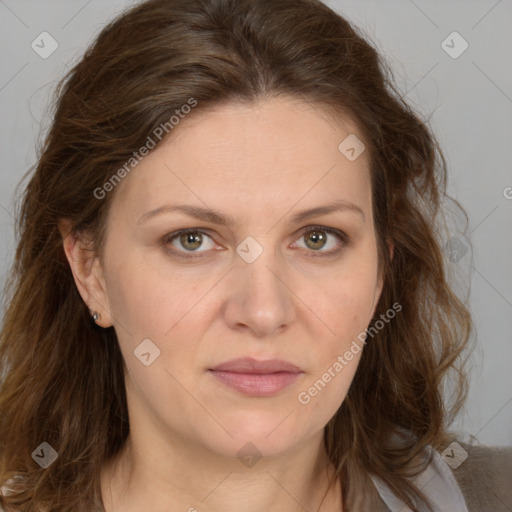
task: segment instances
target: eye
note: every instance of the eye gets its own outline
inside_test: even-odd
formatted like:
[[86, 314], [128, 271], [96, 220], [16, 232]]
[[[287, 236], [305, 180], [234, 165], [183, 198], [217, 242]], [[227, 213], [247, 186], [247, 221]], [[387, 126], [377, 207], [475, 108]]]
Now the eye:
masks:
[[[318, 255], [332, 255], [338, 253], [341, 249], [344, 243], [348, 243], [348, 238], [346, 234], [338, 230], [321, 226], [310, 226], [302, 230], [300, 239], [294, 245], [303, 248], [308, 249], [314, 252], [321, 253]], [[299, 242], [304, 243], [301, 246]]]
[[[321, 226], [310, 226], [303, 229], [301, 233], [301, 237], [293, 246], [308, 250], [311, 256], [331, 256], [336, 254], [342, 250], [343, 246], [348, 244], [349, 240], [347, 235], [341, 231], [332, 228], [328, 228]], [[168, 252], [183, 258], [191, 258], [203, 256], [210, 250], [216, 250], [216, 245], [210, 235], [201, 229], [186, 229], [167, 235], [162, 242]]]
[[[165, 237], [164, 242], [165, 245], [169, 245], [175, 249], [179, 253], [191, 253], [204, 252], [215, 248], [215, 245], [212, 239], [208, 234], [200, 230], [194, 229], [192, 230], [183, 230]], [[189, 256], [183, 254], [184, 258]]]

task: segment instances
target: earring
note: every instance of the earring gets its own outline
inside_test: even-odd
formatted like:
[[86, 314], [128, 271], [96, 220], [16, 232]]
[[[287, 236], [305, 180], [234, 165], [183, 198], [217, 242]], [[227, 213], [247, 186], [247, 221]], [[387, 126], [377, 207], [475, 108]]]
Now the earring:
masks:
[[97, 322], [99, 319], [101, 315], [99, 314], [101, 313], [95, 312], [94, 313], [92, 317], [94, 322]]

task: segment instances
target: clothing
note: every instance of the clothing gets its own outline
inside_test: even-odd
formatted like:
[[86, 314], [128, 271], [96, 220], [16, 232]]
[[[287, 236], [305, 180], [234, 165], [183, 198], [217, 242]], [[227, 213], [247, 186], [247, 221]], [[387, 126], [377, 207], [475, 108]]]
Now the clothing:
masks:
[[[433, 459], [425, 471], [412, 480], [431, 501], [435, 512], [512, 512], [512, 448], [496, 448], [476, 446], [460, 443], [461, 447], [467, 452], [467, 458], [456, 469], [452, 469], [438, 452], [433, 451]], [[373, 475], [372, 480], [378, 492], [375, 496], [375, 504], [370, 508], [371, 512], [410, 512], [410, 508], [405, 506], [403, 502], [396, 497], [382, 481]]]

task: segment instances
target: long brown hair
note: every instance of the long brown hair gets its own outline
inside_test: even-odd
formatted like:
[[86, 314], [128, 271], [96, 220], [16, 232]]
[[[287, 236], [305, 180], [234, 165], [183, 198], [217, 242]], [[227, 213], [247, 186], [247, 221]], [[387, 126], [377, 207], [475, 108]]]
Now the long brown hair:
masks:
[[[70, 219], [74, 233], [91, 232], [100, 255], [108, 210], [115, 190], [99, 200], [95, 191], [102, 188], [154, 131], [192, 98], [198, 101], [191, 116], [226, 101], [237, 100], [251, 102], [278, 95], [297, 97], [335, 113], [348, 113], [359, 125], [370, 155], [373, 205], [384, 287], [373, 321], [398, 302], [403, 308], [366, 346], [348, 396], [325, 428], [325, 445], [342, 483], [344, 510], [353, 510], [371, 473], [382, 479], [415, 512], [422, 495], [406, 478], [414, 473], [410, 463], [428, 446], [438, 448], [448, 439], [447, 422], [461, 407], [468, 386], [458, 363], [473, 329], [469, 312], [447, 283], [438, 225], [446, 184], [446, 164], [432, 131], [399, 95], [391, 72], [371, 44], [347, 21], [317, 0], [149, 0], [133, 7], [104, 28], [89, 49], [58, 85], [52, 123], [22, 196], [18, 213], [16, 258], [5, 293], [7, 306], [0, 342], [0, 486], [9, 483], [0, 505], [6, 510], [77, 511], [101, 503], [99, 481], [101, 466], [119, 451], [129, 434], [123, 361], [114, 329], [97, 328], [78, 292], [62, 246], [58, 219]], [[45, 441], [59, 454], [54, 463], [42, 470], [31, 455]], [[449, 408], [443, 400], [442, 386], [450, 369], [456, 369], [455, 399]], [[397, 428], [412, 434], [402, 449], [391, 446], [388, 441]], [[389, 240], [395, 245], [392, 260], [386, 247]]]

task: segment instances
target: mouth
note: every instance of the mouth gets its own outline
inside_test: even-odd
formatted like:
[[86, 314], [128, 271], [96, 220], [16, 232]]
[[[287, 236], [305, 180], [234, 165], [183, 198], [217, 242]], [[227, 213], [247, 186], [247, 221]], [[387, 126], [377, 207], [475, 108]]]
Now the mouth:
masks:
[[300, 368], [293, 364], [283, 360], [276, 359], [260, 361], [250, 358], [242, 358], [226, 362], [213, 368], [208, 370], [210, 374], [223, 384], [243, 394], [250, 396], [258, 396], [262, 397], [275, 395], [289, 386], [299, 378], [304, 373]]

